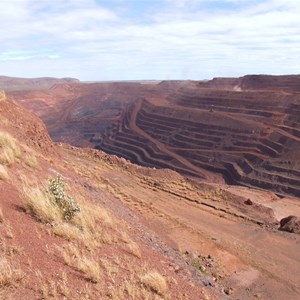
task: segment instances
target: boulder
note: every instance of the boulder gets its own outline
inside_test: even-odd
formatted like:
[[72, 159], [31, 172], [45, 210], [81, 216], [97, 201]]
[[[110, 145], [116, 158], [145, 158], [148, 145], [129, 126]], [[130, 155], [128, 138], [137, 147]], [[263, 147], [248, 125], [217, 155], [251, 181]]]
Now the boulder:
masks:
[[247, 205], [253, 205], [253, 201], [252, 203], [251, 199], [248, 198], [244, 203]]
[[293, 233], [300, 234], [300, 218], [295, 216], [289, 216], [282, 219], [281, 218], [279, 230], [284, 231], [290, 232]]

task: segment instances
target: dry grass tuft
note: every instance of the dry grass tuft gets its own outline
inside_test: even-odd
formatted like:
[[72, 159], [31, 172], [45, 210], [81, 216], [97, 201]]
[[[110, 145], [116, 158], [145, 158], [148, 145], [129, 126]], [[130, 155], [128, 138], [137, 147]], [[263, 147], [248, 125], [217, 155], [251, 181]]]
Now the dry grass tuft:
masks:
[[80, 258], [81, 256], [80, 250], [79, 250], [77, 246], [71, 243], [72, 244], [68, 244], [65, 248], [58, 247], [58, 249], [61, 253], [65, 262], [68, 266], [72, 266], [76, 265], [76, 260]]
[[6, 167], [0, 164], [0, 180], [8, 180], [10, 178]]
[[77, 269], [85, 274], [91, 282], [96, 283], [97, 283], [100, 281], [101, 277], [101, 273], [100, 268], [98, 263], [95, 259], [91, 258], [88, 258], [84, 256], [77, 260]]
[[6, 132], [0, 131], [0, 163], [7, 165], [11, 165], [21, 156], [21, 152], [19, 146], [17, 142], [10, 134]]
[[99, 248], [101, 244], [100, 243], [100, 234], [96, 232], [95, 233], [91, 233], [88, 231], [80, 229], [73, 225], [69, 223], [59, 223], [58, 225], [54, 226], [53, 230], [52, 230], [54, 234], [63, 238], [67, 240], [68, 241], [73, 241], [77, 243], [79, 245], [83, 245], [87, 250], [92, 251]]
[[103, 223], [107, 224], [107, 225], [111, 226], [115, 223], [114, 222], [112, 218], [108, 212], [103, 208], [97, 205], [90, 204], [87, 203], [81, 204], [81, 213], [75, 216], [71, 221], [73, 224], [78, 226], [78, 227], [88, 231], [92, 233], [96, 231], [98, 231], [98, 227]]
[[125, 243], [126, 246], [125, 251], [126, 251], [131, 254], [139, 258], [141, 258], [141, 251], [139, 245], [130, 238], [127, 233], [123, 232], [122, 231], [120, 240]]
[[23, 277], [21, 270], [13, 269], [6, 259], [1, 258], [0, 261], [0, 288], [9, 287], [14, 287], [18, 285], [22, 279]]
[[103, 222], [109, 225], [112, 225], [114, 222], [111, 216], [108, 212], [108, 211], [103, 208], [99, 206], [94, 206], [90, 208], [92, 208], [92, 212], [90, 212], [94, 215], [95, 219], [99, 221], [99, 222]]
[[61, 253], [66, 264], [72, 267], [81, 272], [93, 283], [98, 283], [101, 279], [102, 275], [99, 264], [98, 263], [93, 257], [89, 258], [83, 255], [75, 244], [68, 244], [65, 248], [61, 248], [61, 247], [58, 248]]
[[131, 242], [127, 244], [127, 248], [126, 250], [131, 254], [137, 257], [137, 258], [141, 258], [141, 252], [140, 248], [138, 244], [132, 241]]
[[75, 225], [71, 223], [59, 223], [53, 227], [52, 232], [56, 235], [61, 237], [67, 240], [68, 241], [73, 241], [75, 242], [79, 245], [83, 245], [87, 250], [92, 251], [100, 247], [100, 239], [101, 241], [100, 232], [100, 228], [98, 233], [96, 230], [95, 232], [91, 232], [84, 227], [78, 227]]
[[13, 233], [13, 229], [9, 221], [6, 221], [4, 225], [5, 229], [5, 234], [6, 238], [11, 239], [15, 238], [14, 237]]
[[14, 246], [8, 246], [6, 250], [7, 255], [9, 256], [13, 256], [22, 254], [24, 251], [24, 250], [21, 246], [17, 245], [12, 245]]
[[33, 154], [29, 155], [29, 154], [25, 156], [24, 161], [26, 165], [30, 167], [35, 169], [39, 167], [39, 164], [36, 158]]
[[80, 203], [81, 208], [81, 212], [74, 217], [70, 222], [73, 226], [80, 230], [76, 240], [81, 243], [89, 250], [94, 250], [100, 247], [101, 242], [108, 244], [112, 244], [116, 241], [115, 237], [104, 232], [103, 231], [104, 225], [109, 225], [107, 226], [112, 227], [114, 223], [113, 219], [110, 215], [105, 209], [93, 204], [85, 203]]
[[166, 280], [162, 275], [155, 271], [151, 271], [141, 277], [141, 281], [144, 286], [154, 292], [162, 296], [166, 293], [168, 288]]
[[47, 193], [38, 188], [34, 188], [24, 187], [23, 189], [22, 200], [28, 212], [34, 216], [37, 220], [43, 223], [47, 223], [58, 222], [62, 219], [61, 213], [58, 207], [52, 201]]
[[82, 237], [82, 233], [80, 229], [79, 229], [73, 225], [68, 223], [61, 223], [56, 226], [53, 229], [54, 234], [63, 238], [64, 238], [69, 241], [80, 239]]
[[62, 272], [62, 278], [59, 286], [61, 295], [63, 295], [65, 297], [69, 297], [70, 295], [70, 290], [68, 286], [68, 281], [67, 274], [64, 272]]
[[38, 283], [37, 284], [37, 290], [41, 295], [43, 299], [71, 299], [70, 294], [70, 290], [68, 286], [67, 277], [66, 273], [63, 272], [60, 280], [51, 280], [45, 279], [45, 277], [40, 270], [36, 271], [36, 275]]
[[110, 259], [104, 258], [103, 258], [99, 261], [101, 261], [101, 266], [105, 269], [107, 277], [108, 278], [109, 278], [113, 283], [115, 278], [119, 273], [119, 269], [118, 265], [114, 262], [113, 263]]

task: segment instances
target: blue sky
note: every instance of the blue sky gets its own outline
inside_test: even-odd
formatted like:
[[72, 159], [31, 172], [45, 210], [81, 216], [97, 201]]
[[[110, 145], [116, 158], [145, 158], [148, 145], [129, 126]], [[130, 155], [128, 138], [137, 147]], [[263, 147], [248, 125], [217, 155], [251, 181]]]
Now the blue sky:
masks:
[[84, 80], [131, 80], [154, 79], [207, 79], [220, 76], [241, 76], [247, 74], [300, 74], [300, 0], [169, 0], [50, 0], [0, 0], [0, 74], [9, 76], [30, 77], [52, 76], [57, 77], [74, 77]]

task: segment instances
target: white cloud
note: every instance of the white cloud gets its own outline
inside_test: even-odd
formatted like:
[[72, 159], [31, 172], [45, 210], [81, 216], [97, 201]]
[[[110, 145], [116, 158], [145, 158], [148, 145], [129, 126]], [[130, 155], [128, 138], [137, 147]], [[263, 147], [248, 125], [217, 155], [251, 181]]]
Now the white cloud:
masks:
[[300, 25], [299, 21], [300, 3], [295, 0], [279, 0], [253, 1], [251, 6], [246, 0], [199, 0], [153, 1], [153, 6], [138, 0], [131, 10], [124, 8], [128, 1], [116, 0], [112, 2], [102, 1], [102, 6], [91, 0], [64, 1], [2, 0], [0, 12], [0, 69], [2, 74], [22, 76], [73, 76], [88, 80], [101, 79], [191, 78], [195, 79], [208, 78], [215, 76], [235, 76], [247, 73], [297, 73], [298, 59], [300, 52]]

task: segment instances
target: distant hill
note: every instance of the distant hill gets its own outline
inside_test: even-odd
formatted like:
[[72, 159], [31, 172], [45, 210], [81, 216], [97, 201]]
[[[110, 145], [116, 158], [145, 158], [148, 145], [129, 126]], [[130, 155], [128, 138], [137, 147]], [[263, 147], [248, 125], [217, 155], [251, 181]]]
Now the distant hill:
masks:
[[300, 92], [300, 75], [284, 75], [280, 76], [268, 75], [247, 75], [242, 77], [236, 78], [215, 78], [204, 82], [199, 82], [199, 86], [205, 88], [229, 89], [242, 90], [276, 90], [287, 91]]
[[14, 77], [0, 76], [0, 89], [7, 91], [29, 90], [39, 90], [46, 89], [50, 88], [56, 84], [63, 83], [74, 83], [79, 82], [79, 80], [74, 78], [60, 78], [62, 79], [49, 77], [37, 78], [20, 78]]

